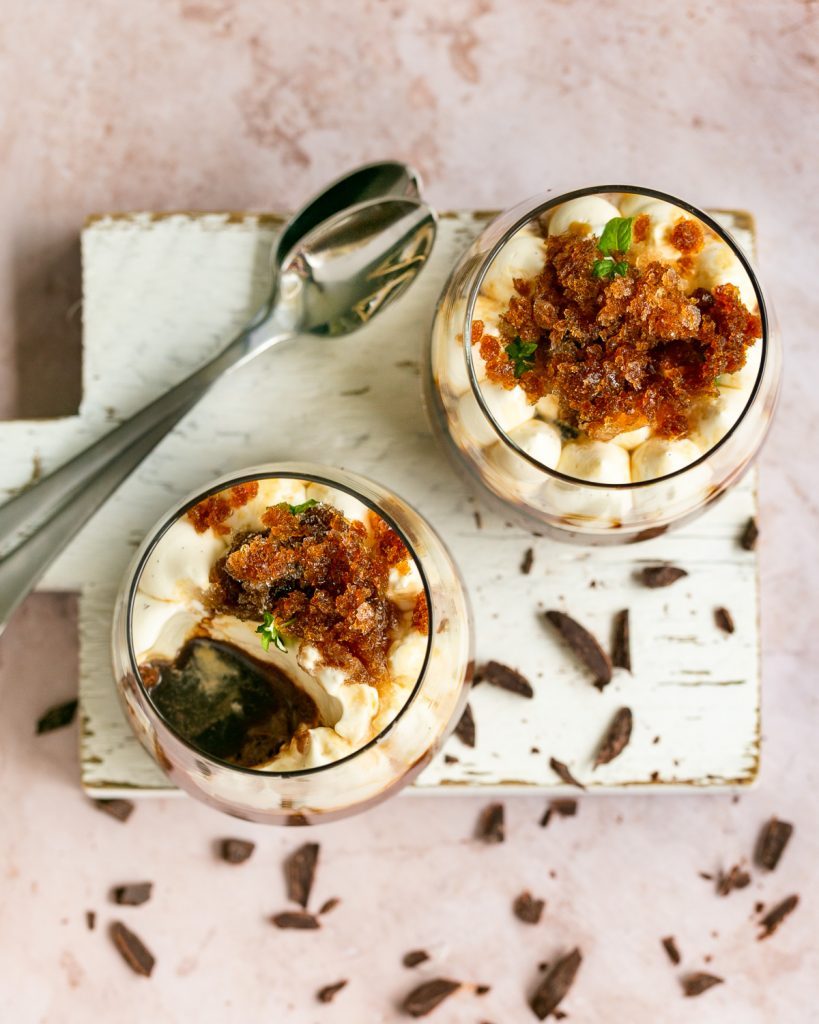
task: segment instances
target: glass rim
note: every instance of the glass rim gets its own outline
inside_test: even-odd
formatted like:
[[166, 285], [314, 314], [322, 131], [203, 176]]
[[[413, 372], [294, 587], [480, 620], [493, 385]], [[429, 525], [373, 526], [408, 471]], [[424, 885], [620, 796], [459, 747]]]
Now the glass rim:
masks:
[[[745, 420], [760, 391], [768, 357], [770, 323], [764, 296], [753, 266], [731, 234], [706, 213], [693, 205], [670, 194], [643, 186], [627, 185], [604, 185], [579, 188], [542, 201], [538, 198], [525, 200], [505, 213], [510, 213], [525, 206], [526, 210], [502, 235], [481, 261], [467, 296], [463, 332], [467, 369], [471, 389], [481, 411], [503, 444], [547, 476], [574, 486], [609, 490], [628, 491], [649, 487], [675, 479], [705, 464], [728, 442]], [[471, 331], [472, 316], [481, 285], [489, 269], [504, 246], [527, 224], [558, 204], [577, 198], [602, 193], [621, 193], [643, 195], [665, 201], [693, 215], [718, 234], [739, 260], [750, 281], [756, 295], [761, 323], [761, 358], [755, 381], [745, 405], [728, 431], [714, 444], [693, 461], [672, 472], [648, 480], [617, 483], [587, 480], [565, 474], [540, 462], [519, 446], [500, 426], [488, 406], [475, 370], [472, 354]]]
[[[381, 743], [395, 727], [417, 698], [429, 668], [434, 631], [434, 616], [431, 591], [425, 570], [411, 542], [392, 516], [359, 491], [324, 474], [331, 471], [324, 467], [314, 467], [302, 472], [298, 463], [251, 467], [231, 473], [188, 495], [167, 512], [148, 533], [129, 573], [124, 608], [128, 662], [141, 692], [162, 725], [193, 754], [210, 765], [252, 777], [287, 779], [316, 775], [348, 762]], [[256, 480], [283, 479], [302, 480], [331, 487], [355, 498], [386, 522], [400, 537], [420, 575], [429, 614], [427, 639], [424, 659], [411, 692], [393, 718], [365, 744], [341, 758], [317, 766], [282, 771], [253, 768], [234, 764], [206, 752], [192, 743], [173, 726], [156, 706], [141, 676], [133, 645], [132, 615], [139, 584], [149, 558], [172, 525], [197, 503], [229, 487]], [[357, 474], [339, 470], [358, 482], [378, 488], [382, 487]]]

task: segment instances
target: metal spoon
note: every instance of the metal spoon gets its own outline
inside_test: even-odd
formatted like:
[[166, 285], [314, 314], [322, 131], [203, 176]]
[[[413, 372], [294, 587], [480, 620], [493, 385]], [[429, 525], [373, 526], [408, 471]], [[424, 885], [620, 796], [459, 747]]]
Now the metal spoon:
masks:
[[[406, 289], [424, 265], [434, 242], [436, 219], [432, 209], [417, 200], [402, 198], [368, 200], [326, 218], [306, 233], [286, 258], [270, 299], [237, 338], [207, 364], [36, 485], [0, 508], [0, 546], [6, 544], [0, 564], [0, 632], [16, 607], [64, 545], [171, 428], [226, 371], [245, 362], [263, 350], [306, 333], [333, 336], [349, 333], [362, 326]], [[35, 518], [40, 525], [30, 532]]]

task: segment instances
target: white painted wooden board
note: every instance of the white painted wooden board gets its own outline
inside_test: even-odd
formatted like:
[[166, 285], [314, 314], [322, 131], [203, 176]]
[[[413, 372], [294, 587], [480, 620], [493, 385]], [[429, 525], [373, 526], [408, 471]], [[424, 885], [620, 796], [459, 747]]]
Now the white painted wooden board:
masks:
[[[113, 596], [134, 549], [155, 520], [184, 493], [227, 471], [259, 462], [302, 459], [340, 465], [385, 483], [420, 508], [442, 534], [464, 573], [474, 606], [478, 660], [494, 658], [516, 666], [533, 681], [537, 695], [529, 701], [482, 684], [470, 697], [479, 739], [473, 752], [453, 737], [446, 750], [460, 759], [451, 765], [438, 758], [414, 786], [422, 792], [561, 787], [547, 763], [552, 755], [571, 765], [576, 775], [599, 791], [637, 785], [658, 793], [672, 787], [722, 787], [752, 783], [757, 771], [760, 739], [757, 561], [736, 544], [743, 522], [756, 511], [752, 476], [687, 529], [637, 546], [588, 550], [533, 537], [476, 504], [435, 443], [421, 403], [420, 354], [438, 292], [455, 258], [482, 225], [481, 217], [467, 213], [443, 218], [431, 264], [405, 298], [358, 334], [340, 341], [309, 339], [264, 355], [217, 386], [66, 548], [43, 582], [43, 589], [80, 589], [82, 784], [94, 795], [173, 793], [167, 780], [134, 739], [118, 707], [110, 665], [109, 638]], [[139, 214], [95, 219], [83, 233], [84, 398], [80, 416], [55, 421], [0, 424], [0, 488], [19, 488], [39, 466], [46, 471], [193, 369], [234, 333], [263, 295], [276, 218]], [[632, 613], [633, 676], [618, 670], [612, 683], [601, 695], [542, 621], [541, 609], [563, 607], [608, 643], [613, 613], [628, 606]], [[634, 710], [633, 741], [619, 759], [591, 773], [592, 755], [615, 710], [625, 703]], [[639, 565], [667, 560], [685, 566], [691, 575], [667, 590], [647, 591], [631, 579]], [[738, 632], [726, 637], [713, 624], [716, 604], [730, 608]], [[527, 546], [535, 550], [532, 573], [524, 577], [517, 568]], [[746, 247], [753, 241], [728, 215], [726, 222]]]

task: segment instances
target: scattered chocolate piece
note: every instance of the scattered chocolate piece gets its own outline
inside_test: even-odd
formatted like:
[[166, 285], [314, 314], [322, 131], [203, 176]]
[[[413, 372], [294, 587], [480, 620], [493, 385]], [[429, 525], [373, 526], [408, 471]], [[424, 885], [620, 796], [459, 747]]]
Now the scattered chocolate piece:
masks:
[[425, 950], [420, 949], [407, 952], [402, 959], [403, 965], [408, 968], [412, 968], [430, 959], [429, 955]]
[[416, 1018], [426, 1016], [439, 1006], [442, 1002], [460, 988], [460, 983], [449, 979], [438, 978], [423, 983], [411, 991], [405, 998], [402, 1004], [402, 1009], [410, 1016]]
[[717, 627], [725, 633], [732, 634], [735, 632], [735, 626], [733, 618], [730, 612], [725, 607], [720, 607], [714, 610], [714, 617]]
[[67, 726], [74, 720], [78, 704], [77, 699], [73, 699], [49, 708], [37, 721], [36, 732], [39, 735]]
[[681, 962], [681, 956], [674, 937], [669, 935], [661, 940], [662, 945], [672, 964], [676, 966]]
[[541, 753], [540, 748], [536, 746], [532, 746], [530, 749], [530, 753], [534, 755], [537, 755]]
[[341, 901], [339, 897], [331, 897], [322, 904], [318, 911], [319, 915], [323, 915], [329, 913], [339, 905]]
[[149, 900], [151, 896], [153, 887], [151, 882], [142, 882], [140, 883], [133, 883], [115, 887], [111, 892], [111, 897], [114, 902], [120, 905], [138, 906], [143, 904]]
[[543, 1020], [555, 1011], [570, 990], [582, 960], [580, 949], [576, 948], [557, 961], [548, 971], [545, 976], [540, 982], [531, 999], [530, 1006], [538, 1019]]
[[573, 816], [576, 815], [578, 806], [577, 801], [573, 799], [557, 799], [550, 802], [540, 821], [541, 827], [546, 827], [551, 819], [553, 813], [563, 817]]
[[475, 994], [478, 996], [483, 996], [487, 994], [491, 991], [491, 986], [486, 984], [479, 984], [475, 986]]
[[513, 903], [513, 911], [516, 917], [523, 922], [529, 924], [538, 924], [541, 919], [545, 905], [545, 900], [534, 898], [529, 891], [525, 891], [516, 897]]
[[459, 757], [449, 754], [444, 754], [444, 760], [445, 764], [450, 764], [448, 765], [459, 763]]
[[689, 575], [686, 570], [670, 565], [665, 565], [654, 567], [646, 567], [638, 574], [638, 578], [646, 587], [653, 588], [661, 588], [669, 586], [685, 576]]
[[139, 938], [121, 922], [115, 922], [111, 925], [110, 934], [113, 942], [122, 957], [135, 973], [148, 977], [150, 976], [156, 962], [154, 957]]
[[486, 843], [493, 844], [502, 843], [505, 837], [504, 818], [504, 805], [500, 803], [492, 803], [483, 810], [479, 818], [477, 836]]
[[482, 529], [482, 517], [480, 511], [476, 510], [473, 513], [473, 514], [476, 527], [478, 530]]
[[461, 717], [454, 730], [455, 735], [468, 747], [474, 748], [476, 740], [476, 732], [474, 720], [470, 705], [467, 704]]
[[132, 801], [125, 799], [97, 799], [92, 802], [97, 808], [110, 816], [121, 822], [126, 822], [134, 810], [134, 805]]
[[534, 694], [533, 688], [529, 681], [518, 671], [496, 661], [490, 661], [476, 668], [475, 677], [475, 684], [485, 681], [492, 685], [527, 698], [532, 698]]
[[754, 906], [755, 914], [761, 914], [764, 909], [765, 904], [761, 901], [757, 901]]
[[319, 852], [319, 843], [305, 843], [288, 856], [285, 861], [285, 875], [288, 898], [306, 908], [314, 879]]
[[793, 832], [793, 825], [785, 821], [772, 817], [762, 829], [757, 846], [755, 860], [758, 865], [768, 870], [775, 869], [788, 842]]
[[747, 522], [740, 537], [740, 544], [742, 548], [748, 551], [752, 551], [755, 549], [759, 535], [759, 530], [756, 520], [752, 517]]
[[533, 566], [534, 558], [534, 553], [532, 547], [526, 549], [520, 565], [520, 572], [526, 576], [530, 573]]
[[773, 908], [761, 919], [760, 924], [763, 930], [757, 937], [759, 941], [766, 938], [774, 933], [785, 918], [797, 907], [799, 900], [799, 896], [795, 894], [788, 897]]
[[723, 978], [704, 972], [697, 972], [685, 975], [682, 979], [682, 985], [685, 997], [694, 997], [699, 995], [711, 988], [724, 982]]
[[337, 993], [341, 991], [348, 983], [347, 979], [322, 987], [317, 993], [317, 1000], [321, 1003], [328, 1003], [332, 1002]]
[[94, 910], [86, 911], [85, 917], [88, 930], [94, 930], [96, 923], [96, 914]]
[[699, 877], [707, 881], [713, 881], [714, 875], [710, 873], [704, 872], [698, 872]]
[[653, 783], [659, 781], [660, 775], [659, 771], [654, 770], [650, 774], [650, 779]]
[[221, 840], [220, 850], [222, 859], [231, 864], [241, 864], [248, 860], [252, 854], [255, 848], [255, 843], [247, 840], [232, 838]]
[[717, 879], [716, 891], [718, 895], [725, 896], [735, 889], [742, 889], [748, 886], [751, 881], [751, 877], [749, 873], [738, 865], [734, 865], [727, 873], [720, 872]]
[[549, 763], [552, 769], [565, 784], [574, 786], [584, 791], [586, 787], [574, 777], [566, 764], [551, 756]]
[[591, 671], [595, 678], [594, 685], [601, 690], [612, 680], [612, 665], [610, 659], [593, 635], [577, 621], [561, 611], [551, 610], [545, 613], [545, 617], [557, 630], [574, 655]]
[[610, 762], [619, 756], [630, 740], [633, 718], [630, 708], [623, 707], [618, 710], [598, 751], [594, 763], [595, 768]]
[[628, 609], [624, 609], [616, 614], [614, 621], [614, 630], [612, 650], [612, 665], [631, 672], [630, 623]]
[[273, 924], [278, 928], [283, 929], [314, 930], [320, 928], [320, 923], [317, 917], [305, 911], [286, 911], [274, 915], [271, 919]]

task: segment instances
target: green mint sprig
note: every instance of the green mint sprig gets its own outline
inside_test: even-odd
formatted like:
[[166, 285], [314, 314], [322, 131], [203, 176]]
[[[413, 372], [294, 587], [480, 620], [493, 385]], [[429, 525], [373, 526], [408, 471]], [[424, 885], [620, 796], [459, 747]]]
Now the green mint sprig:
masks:
[[277, 624], [272, 614], [265, 611], [263, 618], [263, 623], [256, 628], [255, 632], [260, 635], [262, 648], [267, 652], [272, 642], [278, 650], [287, 653], [287, 646], [282, 631], [287, 629], [294, 621], [292, 618], [281, 625]]
[[627, 276], [629, 265], [627, 261], [615, 259], [615, 254], [622, 256], [630, 249], [633, 238], [633, 217], [627, 218], [617, 217], [609, 220], [605, 226], [598, 244], [598, 250], [603, 254], [603, 258], [595, 261], [592, 268], [593, 276], [602, 279], [611, 279], [615, 276]]
[[317, 505], [318, 501], [314, 499], [309, 499], [304, 502], [296, 505], [288, 505], [289, 510], [292, 515], [298, 515], [311, 508]]
[[534, 367], [534, 354], [537, 349], [537, 342], [523, 342], [519, 337], [515, 337], [514, 341], [505, 347], [505, 351], [508, 358], [514, 363], [514, 375], [515, 379], [519, 379], [524, 373], [530, 370]]

